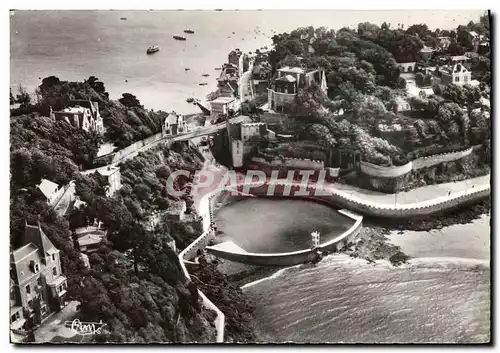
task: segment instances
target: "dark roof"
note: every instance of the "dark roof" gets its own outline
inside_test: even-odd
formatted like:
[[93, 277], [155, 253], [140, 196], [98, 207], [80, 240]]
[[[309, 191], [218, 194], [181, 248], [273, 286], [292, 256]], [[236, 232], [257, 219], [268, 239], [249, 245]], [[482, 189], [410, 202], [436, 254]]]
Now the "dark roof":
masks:
[[34, 226], [26, 224], [25, 237], [24, 235], [23, 244], [27, 244], [32, 243], [39, 248], [42, 254], [53, 252], [50, 250], [56, 250], [55, 247], [45, 234], [39, 224], [38, 226]]

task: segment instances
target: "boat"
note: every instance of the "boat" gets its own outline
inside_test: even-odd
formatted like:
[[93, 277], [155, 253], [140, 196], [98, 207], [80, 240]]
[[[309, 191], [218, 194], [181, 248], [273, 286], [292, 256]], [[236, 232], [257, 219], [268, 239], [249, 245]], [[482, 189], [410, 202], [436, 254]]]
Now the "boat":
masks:
[[127, 20], [127, 18], [125, 17], [121, 17], [120, 20]]
[[183, 31], [185, 32], [184, 33], [192, 34], [196, 33], [192, 30], [188, 29]]
[[152, 54], [158, 52], [160, 50], [159, 47], [160, 46], [154, 45], [150, 47], [147, 50], [147, 54]]
[[199, 83], [200, 86], [204, 86], [209, 84], [208, 83]]
[[213, 69], [215, 70], [221, 70], [221, 68], [219, 67], [215, 68]]
[[188, 103], [193, 103], [194, 102], [194, 98], [187, 98], [186, 101]]
[[208, 74], [202, 74], [203, 77], [207, 77], [211, 75]]
[[189, 68], [185, 68], [185, 71], [189, 71], [191, 69]]
[[177, 40], [185, 41], [186, 39], [186, 38], [181, 36], [175, 35], [172, 37]]

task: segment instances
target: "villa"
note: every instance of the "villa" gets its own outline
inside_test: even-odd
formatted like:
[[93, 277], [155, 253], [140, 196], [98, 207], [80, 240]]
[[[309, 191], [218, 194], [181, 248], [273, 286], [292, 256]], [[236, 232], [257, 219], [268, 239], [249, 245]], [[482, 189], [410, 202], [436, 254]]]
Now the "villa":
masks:
[[47, 203], [51, 206], [55, 205], [64, 193], [64, 189], [63, 187], [59, 188], [59, 186], [55, 183], [46, 179], [42, 179], [40, 184], [37, 187], [47, 199]]
[[323, 69], [309, 70], [297, 67], [291, 68], [287, 66], [278, 70], [278, 77], [271, 84], [271, 88], [268, 88], [268, 105], [270, 110], [277, 111], [283, 111], [287, 105], [289, 105], [293, 103], [299, 90], [310, 86], [314, 83], [318, 84], [323, 92], [326, 94], [327, 90], [327, 86], [325, 72]]
[[99, 134], [104, 134], [104, 129], [103, 120], [100, 114], [99, 109], [98, 102], [94, 102], [83, 100], [75, 100], [69, 102], [69, 106], [61, 111], [53, 111], [50, 107], [50, 116], [53, 121], [64, 121], [77, 128], [89, 132], [95, 132]]
[[10, 329], [20, 330], [26, 321], [27, 315], [40, 322], [48, 316], [52, 311], [60, 311], [66, 304], [67, 278], [62, 274], [60, 256], [60, 252], [47, 237], [41, 227], [39, 222], [37, 226], [28, 225], [26, 222], [23, 246], [11, 252], [10, 257], [10, 276], [11, 280], [10, 297]]
[[183, 115], [179, 115], [173, 110], [167, 117], [162, 128], [164, 136], [169, 136], [176, 135], [182, 133], [188, 132], [188, 128]]

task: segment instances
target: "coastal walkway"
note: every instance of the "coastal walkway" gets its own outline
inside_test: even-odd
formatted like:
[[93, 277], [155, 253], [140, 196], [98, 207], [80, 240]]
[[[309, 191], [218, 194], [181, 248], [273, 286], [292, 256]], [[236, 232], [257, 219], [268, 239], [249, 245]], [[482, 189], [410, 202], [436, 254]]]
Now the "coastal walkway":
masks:
[[461, 181], [430, 185], [413, 189], [409, 191], [391, 194], [382, 193], [365, 189], [350, 185], [337, 183], [327, 184], [324, 187], [325, 191], [341, 194], [357, 202], [367, 203], [368, 202], [378, 206], [403, 207], [416, 206], [417, 203], [423, 206], [429, 205], [437, 202], [441, 198], [482, 189], [485, 188], [490, 188], [491, 178], [490, 174]]
[[[308, 184], [308, 192], [301, 195], [294, 196], [294, 188], [297, 192], [301, 183], [284, 180], [276, 180], [272, 195], [268, 195], [270, 183], [252, 182], [239, 183], [237, 188], [241, 189], [244, 185], [251, 195], [271, 197], [276, 196], [303, 198], [325, 202], [368, 216], [395, 218], [407, 218], [425, 216], [453, 209], [463, 205], [487, 198], [490, 194], [490, 174], [483, 176], [462, 181], [432, 185], [414, 189], [410, 191], [393, 194], [384, 194], [348, 185], [336, 183], [314, 184]], [[235, 191], [235, 186], [227, 186], [226, 191]]]

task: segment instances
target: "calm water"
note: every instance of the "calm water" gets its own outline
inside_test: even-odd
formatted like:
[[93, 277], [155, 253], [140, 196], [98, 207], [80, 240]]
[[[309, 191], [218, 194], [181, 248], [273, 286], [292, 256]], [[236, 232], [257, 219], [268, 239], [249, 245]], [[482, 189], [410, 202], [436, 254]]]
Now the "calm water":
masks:
[[[394, 268], [384, 261], [371, 264], [342, 255], [329, 256], [314, 267], [304, 266], [283, 271], [278, 275], [244, 287], [244, 291], [255, 304], [259, 331], [259, 339], [263, 341], [326, 342], [430, 343], [489, 342], [490, 318], [489, 217], [484, 217], [472, 224], [445, 228], [438, 234], [428, 235], [421, 231], [418, 241], [416, 232], [410, 232], [407, 244], [404, 239], [405, 235], [397, 235], [398, 244], [411, 254], [418, 257], [411, 260], [410, 265]], [[450, 241], [455, 234], [461, 241]], [[440, 234], [442, 241], [437, 240]]]
[[[271, 44], [272, 30], [277, 32], [288, 31], [301, 26], [327, 26], [335, 29], [367, 21], [378, 23], [386, 21], [395, 26], [399, 23], [404, 23], [406, 27], [412, 24], [426, 22], [430, 28], [451, 28], [472, 20], [477, 21], [483, 11], [422, 11], [337, 11], [331, 10], [283, 11], [78, 11], [18, 11], [11, 17], [11, 87], [15, 93], [20, 82], [32, 91], [40, 82], [39, 78], [55, 75], [64, 80], [82, 80], [93, 74], [102, 80], [113, 98], [119, 98], [123, 92], [130, 92], [136, 95], [147, 108], [168, 110], [173, 109], [183, 112], [195, 112], [199, 109], [185, 102], [187, 97], [195, 96], [201, 99], [215, 88], [215, 78], [219, 71], [213, 70], [227, 60], [227, 53], [236, 47], [246, 52]], [[188, 41], [174, 41], [171, 35], [182, 34], [186, 28], [194, 29], [195, 35], [186, 34]], [[146, 48], [154, 44], [160, 45], [160, 52], [149, 56], [145, 54]], [[202, 82], [208, 82], [208, 86], [198, 86]], [[263, 33], [255, 33], [257, 27]], [[206, 72], [210, 77], [201, 77]], [[191, 68], [187, 73], [183, 68]], [[123, 22], [120, 17], [127, 17]]]
[[215, 215], [217, 227], [230, 239], [239, 246], [249, 252], [258, 252], [262, 253], [283, 252], [302, 250], [311, 247], [311, 232], [316, 231], [320, 232], [320, 244], [337, 236], [348, 229], [354, 224], [353, 220], [339, 213], [335, 210], [325, 205], [308, 201], [294, 200], [282, 200], [258, 198], [251, 198], [227, 205], [220, 209]]

